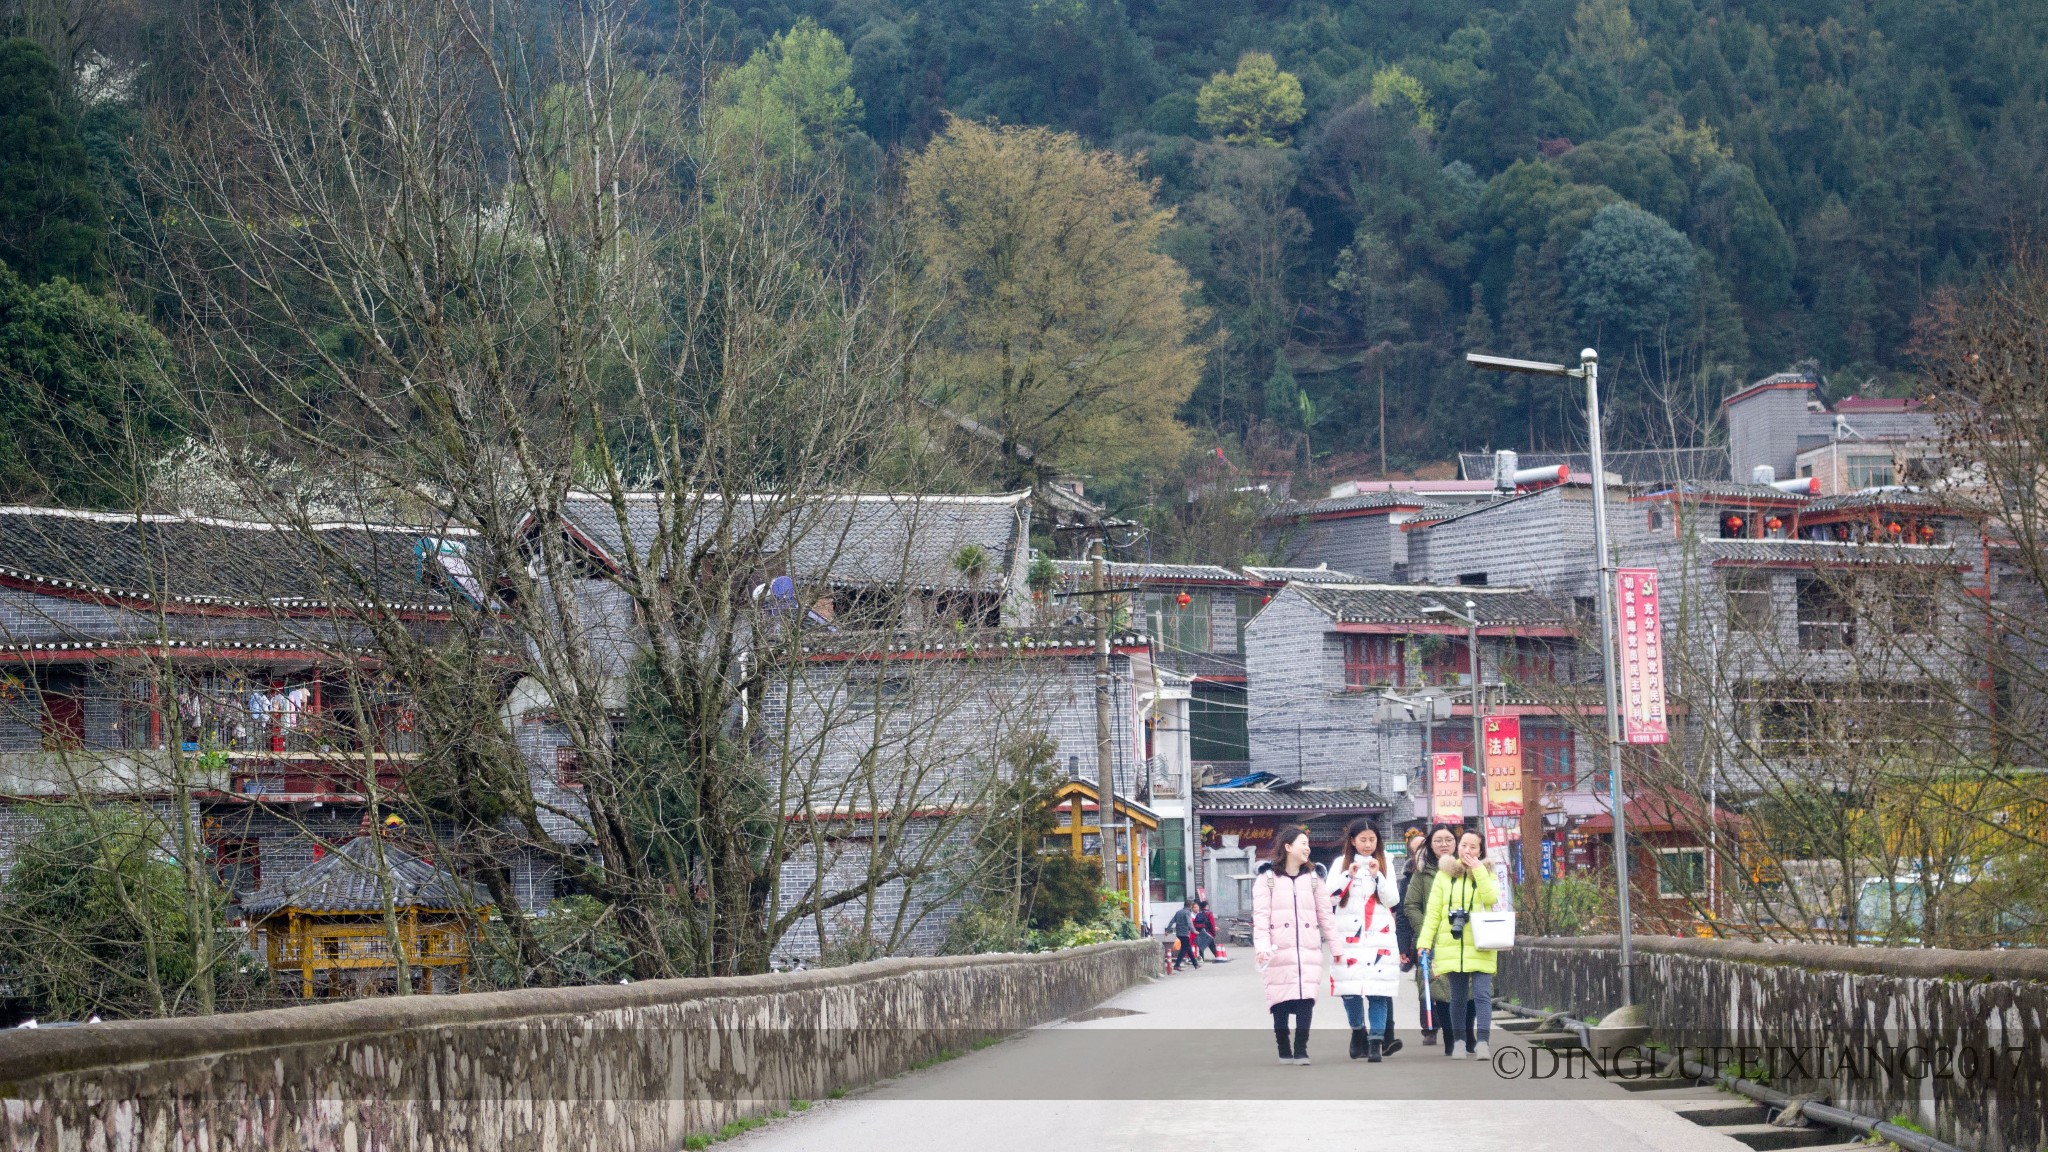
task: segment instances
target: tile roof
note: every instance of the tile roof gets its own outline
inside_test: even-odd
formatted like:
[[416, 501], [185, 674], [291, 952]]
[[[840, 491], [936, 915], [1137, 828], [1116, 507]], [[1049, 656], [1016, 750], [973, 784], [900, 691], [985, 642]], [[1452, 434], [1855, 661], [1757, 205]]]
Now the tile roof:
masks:
[[0, 574], [30, 585], [46, 585], [54, 592], [114, 596], [178, 605], [315, 609], [331, 602], [375, 601], [391, 607], [447, 608], [446, 593], [418, 578], [414, 548], [424, 537], [461, 538], [463, 531], [387, 525], [319, 524], [306, 531], [287, 526], [178, 515], [97, 513], [60, 509], [0, 507]]
[[1808, 567], [1860, 565], [1949, 566], [1966, 562], [1952, 545], [1791, 540], [1708, 540], [1702, 542], [1704, 557], [1711, 563], [1726, 563]]
[[1443, 624], [1444, 618], [1422, 612], [1425, 605], [1433, 601], [1460, 610], [1465, 599], [1474, 600], [1481, 625], [1491, 627], [1519, 624], [1555, 626], [1573, 624], [1573, 615], [1548, 598], [1529, 589], [1474, 586], [1390, 585], [1378, 584], [1322, 585], [1296, 584], [1290, 589], [1337, 623], [1390, 623]]
[[1391, 807], [1390, 803], [1373, 790], [1365, 788], [1326, 788], [1303, 786], [1285, 789], [1261, 788], [1195, 788], [1195, 807], [1198, 812], [1271, 812], [1308, 813], [1353, 810], [1384, 810]]
[[[1802, 493], [1790, 492], [1768, 485], [1723, 480], [1719, 481], [1688, 481], [1675, 489], [1681, 495], [1783, 501], [1803, 503], [1812, 498]], [[1667, 485], [1645, 491], [1642, 495], [1649, 496], [1673, 493], [1674, 489]]]
[[[331, 913], [376, 913], [382, 911], [384, 884], [380, 883], [373, 836], [361, 836], [344, 844], [318, 861], [280, 881], [267, 883], [240, 902], [247, 913], [264, 916], [285, 909]], [[490, 903], [478, 886], [462, 880], [387, 840], [382, 847], [394, 906], [446, 910], [477, 908]]]
[[[828, 632], [817, 628], [805, 634], [803, 650], [812, 656], [884, 659], [908, 654], [976, 656], [1026, 656], [1043, 652], [1094, 648], [1094, 631], [1090, 625], [1061, 624], [1046, 627], [990, 629], [934, 629], [928, 633], [895, 631], [881, 632]], [[1150, 641], [1140, 632], [1129, 630], [1110, 634], [1108, 638], [1112, 651], [1146, 647]]]
[[[1107, 573], [1113, 585], [1128, 581], [1172, 582], [1203, 581], [1242, 584], [1245, 577], [1219, 565], [1118, 562], [1107, 563]], [[1092, 574], [1091, 562], [1083, 560], [1057, 560], [1054, 564], [1064, 583], [1075, 587], [1075, 582], [1089, 579]]]
[[1264, 582], [1337, 583], [1344, 584], [1361, 583], [1357, 578], [1349, 574], [1331, 569], [1325, 564], [1314, 568], [1262, 566], [1244, 566], [1245, 575]]
[[1889, 487], [1863, 490], [1812, 499], [1801, 511], [1807, 514], [1859, 508], [1916, 508], [1939, 510], [1946, 506], [1930, 494], [1918, 489]]
[[[729, 513], [725, 499], [715, 494], [694, 496], [694, 506], [684, 511], [696, 536], [685, 547], [698, 548], [714, 533], [727, 535], [764, 553], [784, 556], [791, 575], [843, 586], [900, 586], [948, 589], [1003, 587], [1019, 571], [1028, 547], [1029, 491], [998, 495], [841, 494], [783, 498], [770, 494], [749, 494], [733, 500]], [[565, 503], [565, 516], [575, 528], [616, 562], [627, 552], [619, 516], [608, 496], [572, 492]], [[656, 492], [628, 493], [624, 503], [626, 529], [644, 554], [678, 518], [674, 496]], [[988, 558], [980, 581], [971, 580], [954, 563], [962, 547], [979, 546]]]
[[1449, 507], [1440, 502], [1411, 493], [1377, 490], [1349, 496], [1307, 501], [1291, 501], [1274, 506], [1262, 514], [1261, 520], [1268, 523], [1292, 521], [1304, 516], [1313, 516], [1382, 509], [1415, 509], [1430, 511]]

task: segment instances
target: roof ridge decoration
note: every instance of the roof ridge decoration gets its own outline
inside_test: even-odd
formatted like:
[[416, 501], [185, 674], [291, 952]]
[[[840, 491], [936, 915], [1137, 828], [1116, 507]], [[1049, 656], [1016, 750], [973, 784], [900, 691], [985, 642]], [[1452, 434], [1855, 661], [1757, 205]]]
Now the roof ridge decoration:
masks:
[[14, 505], [0, 507], [0, 516], [33, 516], [103, 523], [130, 524], [174, 524], [262, 532], [287, 532], [306, 531], [329, 532], [350, 530], [408, 535], [423, 533], [473, 537], [477, 531], [460, 525], [433, 526], [347, 521], [316, 521], [301, 525], [205, 516], [188, 513], [104, 512], [95, 510]]
[[[820, 500], [833, 502], [926, 503], [975, 505], [1013, 505], [1028, 502], [1032, 492], [1028, 489], [1015, 492], [990, 494], [822, 492], [805, 495], [764, 492], [736, 493], [735, 501], [748, 503], [772, 500]], [[665, 490], [629, 490], [618, 494], [626, 503], [652, 503], [674, 498], [678, 495]], [[611, 494], [571, 488], [564, 495], [565, 500], [611, 503], [614, 498]], [[723, 493], [699, 492], [692, 497], [699, 500], [721, 501], [727, 498]]]

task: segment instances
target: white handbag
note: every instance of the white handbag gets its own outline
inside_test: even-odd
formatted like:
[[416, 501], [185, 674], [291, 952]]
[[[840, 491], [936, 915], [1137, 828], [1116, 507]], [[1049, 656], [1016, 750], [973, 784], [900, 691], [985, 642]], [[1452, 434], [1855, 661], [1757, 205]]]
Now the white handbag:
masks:
[[1495, 951], [1513, 949], [1515, 933], [1515, 913], [1511, 911], [1475, 911], [1470, 914], [1468, 929], [1472, 934], [1472, 943], [1475, 948]]

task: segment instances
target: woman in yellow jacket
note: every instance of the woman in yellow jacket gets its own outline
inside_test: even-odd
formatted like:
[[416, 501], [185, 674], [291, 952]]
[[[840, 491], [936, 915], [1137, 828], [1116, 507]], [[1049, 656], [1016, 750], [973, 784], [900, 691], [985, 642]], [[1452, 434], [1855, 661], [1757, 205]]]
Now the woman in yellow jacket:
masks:
[[1444, 972], [1450, 983], [1450, 1016], [1446, 1050], [1453, 1059], [1462, 1059], [1469, 1053], [1458, 1050], [1457, 1039], [1465, 1035], [1468, 998], [1477, 1014], [1477, 1045], [1467, 1050], [1481, 1060], [1490, 1058], [1491, 983], [1496, 970], [1496, 951], [1473, 947], [1470, 917], [1475, 912], [1493, 910], [1499, 896], [1499, 885], [1492, 869], [1484, 860], [1484, 837], [1477, 831], [1466, 831], [1459, 837], [1456, 857], [1443, 865], [1430, 890], [1428, 907], [1416, 945], [1433, 972]]

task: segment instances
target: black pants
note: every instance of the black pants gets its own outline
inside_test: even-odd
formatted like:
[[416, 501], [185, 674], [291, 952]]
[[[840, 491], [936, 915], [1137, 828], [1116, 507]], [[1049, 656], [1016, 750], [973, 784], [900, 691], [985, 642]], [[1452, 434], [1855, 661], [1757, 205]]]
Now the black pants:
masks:
[[[1435, 1024], [1440, 1031], [1445, 1052], [1450, 1053], [1455, 1045], [1455, 1034], [1451, 1013], [1450, 1001], [1434, 1001], [1432, 1005]], [[1464, 1031], [1468, 1052], [1476, 1045], [1476, 1008], [1470, 999], [1465, 1002]]]
[[1175, 967], [1179, 968], [1184, 962], [1199, 967], [1200, 962], [1199, 954], [1196, 948], [1195, 939], [1192, 935], [1182, 935], [1177, 938], [1180, 944], [1180, 950], [1175, 962]]
[[[1303, 1059], [1307, 1057], [1307, 1046], [1314, 1005], [1314, 999], [1295, 999], [1274, 1004], [1270, 1007], [1279, 1058], [1284, 1059]], [[1294, 1033], [1290, 1044], [1289, 1017], [1294, 1020]]]

